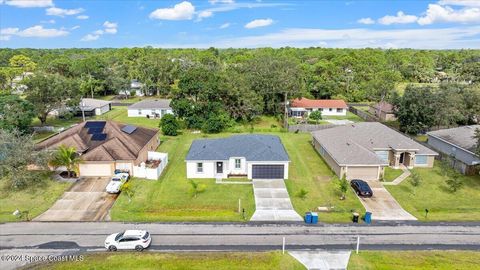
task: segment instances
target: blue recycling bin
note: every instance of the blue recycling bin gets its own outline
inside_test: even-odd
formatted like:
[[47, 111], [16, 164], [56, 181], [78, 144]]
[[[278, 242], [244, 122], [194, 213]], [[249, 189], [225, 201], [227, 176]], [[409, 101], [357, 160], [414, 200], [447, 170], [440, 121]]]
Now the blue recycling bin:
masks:
[[305, 223], [312, 223], [312, 213], [310, 212], [306, 212], [305, 214], [304, 221], [305, 219]]
[[365, 223], [370, 224], [371, 222], [372, 213], [371, 212], [367, 212], [365, 213], [365, 217], [364, 219]]
[[317, 224], [318, 222], [318, 213], [314, 212], [312, 212], [311, 215], [311, 223], [313, 224]]

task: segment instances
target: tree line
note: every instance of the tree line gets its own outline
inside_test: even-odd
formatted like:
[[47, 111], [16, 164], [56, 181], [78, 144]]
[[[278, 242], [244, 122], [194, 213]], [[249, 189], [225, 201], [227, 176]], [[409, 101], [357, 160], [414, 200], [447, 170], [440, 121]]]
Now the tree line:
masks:
[[62, 105], [77, 104], [80, 98], [116, 94], [129, 88], [130, 80], [136, 79], [143, 83], [142, 92], [173, 99], [172, 105], [178, 117], [184, 120], [188, 128], [202, 129], [207, 132], [218, 132], [235, 121], [249, 121], [260, 114], [282, 115], [285, 100], [302, 96], [313, 98], [340, 98], [350, 102], [389, 100], [396, 98], [395, 84], [400, 83], [425, 83], [442, 81], [450, 85], [470, 87], [479, 83], [480, 73], [480, 50], [446, 50], [442, 51], [428, 50], [336, 49], [315, 48], [249, 49], [158, 49], [147, 47], [143, 48], [103, 49], [0, 49], [0, 89], [5, 96], [11, 94], [14, 78], [33, 71], [33, 76], [26, 76], [23, 82], [27, 87], [24, 94], [25, 99], [13, 97], [15, 106], [27, 112], [33, 106], [35, 114], [44, 124], [48, 113]]

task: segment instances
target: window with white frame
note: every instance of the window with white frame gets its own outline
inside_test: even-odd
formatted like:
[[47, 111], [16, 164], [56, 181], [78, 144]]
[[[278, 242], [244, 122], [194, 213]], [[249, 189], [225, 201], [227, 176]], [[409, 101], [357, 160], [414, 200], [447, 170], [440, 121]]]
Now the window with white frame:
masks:
[[140, 108], [138, 111], [139, 116], [140, 115], [142, 114], [142, 110]]
[[343, 109], [341, 108], [337, 108], [337, 112], [340, 113], [344, 112], [343, 111]]
[[241, 159], [235, 159], [235, 169], [240, 169], [241, 167]]
[[197, 163], [197, 173], [203, 173], [203, 163]]

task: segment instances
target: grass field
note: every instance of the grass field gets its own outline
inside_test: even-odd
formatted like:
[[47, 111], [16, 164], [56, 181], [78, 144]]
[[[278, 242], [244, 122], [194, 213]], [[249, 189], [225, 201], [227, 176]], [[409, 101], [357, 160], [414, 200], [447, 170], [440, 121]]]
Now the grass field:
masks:
[[402, 174], [404, 172], [400, 169], [394, 169], [389, 167], [385, 167], [384, 176], [384, 181], [390, 182], [392, 181]]
[[[475, 202], [480, 202], [480, 176], [461, 176], [464, 185], [461, 189], [454, 193], [449, 190], [444, 177], [439, 166], [435, 166], [433, 169], [425, 168], [416, 168], [412, 170], [417, 172], [421, 178], [421, 182], [420, 186], [416, 188], [415, 196], [412, 187], [407, 180], [396, 186], [385, 186], [388, 190], [402, 206], [406, 210], [420, 220], [425, 221], [480, 221], [480, 204]], [[425, 209], [429, 210], [428, 218], [425, 218]]]
[[480, 252], [470, 251], [363, 251], [358, 254], [352, 252], [348, 267], [349, 270], [388, 270], [392, 269], [399, 270], [448, 270], [452, 269], [459, 270], [466, 270], [479, 269], [480, 263]]
[[7, 184], [2, 181], [0, 188], [0, 222], [14, 221], [18, 221], [17, 217], [12, 214], [15, 210], [24, 211], [29, 210], [29, 218], [31, 219], [40, 214], [49, 208], [63, 193], [70, 185], [69, 183], [58, 182], [49, 178], [50, 173], [44, 173], [42, 174], [38, 174], [39, 179], [42, 178], [37, 184], [24, 190], [14, 191], [9, 190], [5, 185]]
[[349, 120], [355, 122], [363, 122], [364, 120], [358, 116], [353, 113], [349, 111], [347, 111], [347, 115], [345, 116], [323, 116], [322, 119], [325, 120]]
[[269, 270], [273, 269], [284, 270], [296, 270], [305, 269], [305, 267], [288, 254], [281, 254], [281, 252], [252, 252], [248, 253], [232, 252], [227, 253], [124, 253], [102, 253], [87, 255], [82, 262], [64, 262], [38, 265], [29, 269], [55, 269], [59, 270], [80, 269], [141, 269], [178, 270], [182, 269], [197, 270], [205, 270], [209, 269], [222, 270], [236, 270], [244, 269]]

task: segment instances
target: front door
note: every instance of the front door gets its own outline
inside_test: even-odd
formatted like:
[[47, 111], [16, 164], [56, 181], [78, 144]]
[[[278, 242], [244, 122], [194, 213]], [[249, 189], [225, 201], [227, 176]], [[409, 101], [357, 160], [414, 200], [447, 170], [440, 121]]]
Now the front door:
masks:
[[216, 170], [217, 174], [222, 174], [223, 172], [223, 162], [217, 162], [216, 165]]
[[401, 164], [405, 163], [404, 162], [405, 157], [405, 153], [401, 153], [400, 155], [399, 162]]

